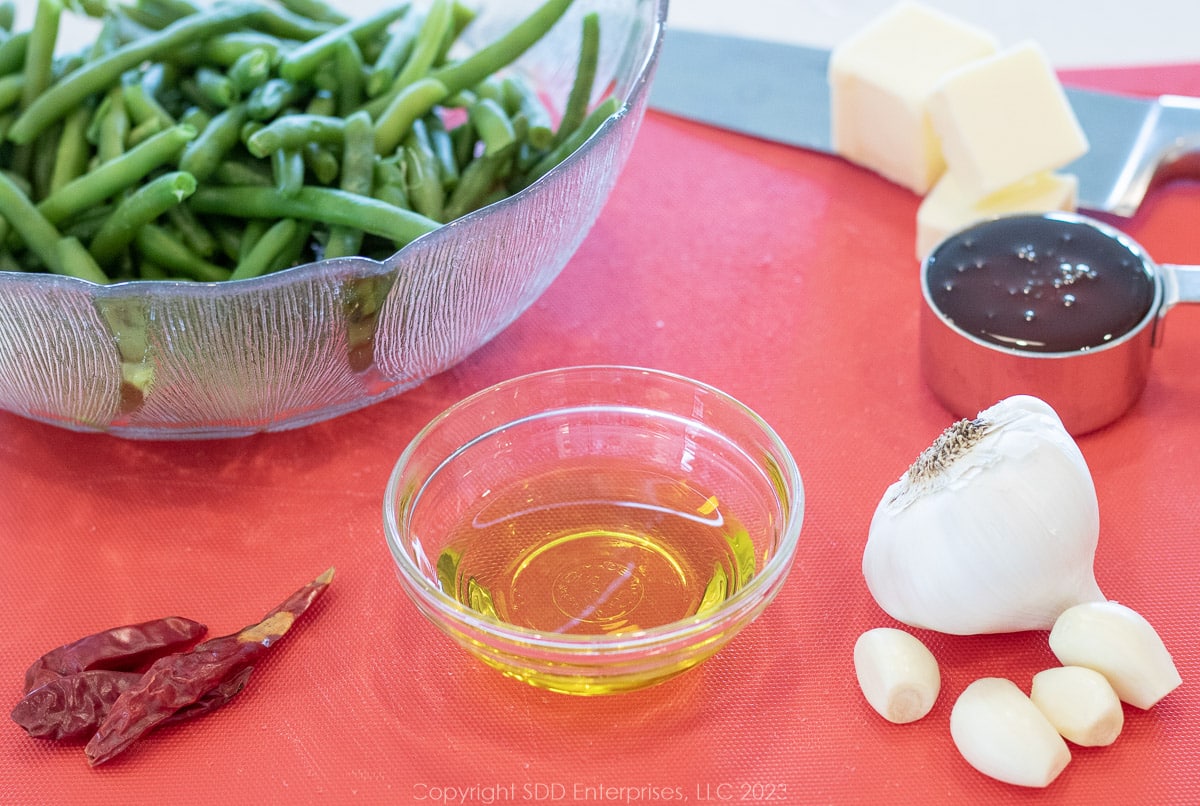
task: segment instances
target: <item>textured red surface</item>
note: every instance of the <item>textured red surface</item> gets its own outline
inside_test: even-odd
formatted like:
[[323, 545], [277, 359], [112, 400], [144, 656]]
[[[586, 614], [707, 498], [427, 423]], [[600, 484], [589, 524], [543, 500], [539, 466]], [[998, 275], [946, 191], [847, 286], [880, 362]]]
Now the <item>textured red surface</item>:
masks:
[[[1200, 311], [1189, 305], [1174, 310], [1144, 398], [1127, 418], [1079, 441], [1095, 477], [1103, 519], [1097, 574], [1104, 592], [1146, 614], [1174, 653], [1185, 684], [1149, 713], [1127, 709], [1125, 731], [1113, 747], [1081, 750], [1049, 792], [1031, 792], [996, 783], [971, 770], [952, 748], [947, 721], [955, 695], [978, 676], [1008, 676], [1026, 689], [1033, 673], [1054, 663], [1043, 633], [964, 638], [923, 634], [943, 666], [944, 693], [929, 717], [910, 726], [887, 725], [863, 703], [851, 667], [852, 642], [866, 628], [892, 624], [869, 597], [858, 568], [869, 519], [882, 492], [951, 420], [919, 383], [915, 343], [919, 298], [913, 254], [915, 196], [842, 162], [649, 114], [622, 182], [577, 256], [534, 308], [467, 361], [409, 394], [325, 424], [288, 433], [220, 442], [147, 443], [76, 434], [0, 413], [0, 541], [4, 589], [0, 620], [0, 700], [15, 705], [26, 665], [44, 650], [96, 629], [174, 613], [204, 620], [214, 635], [237, 630], [332, 564], [339, 571], [328, 593], [258, 670], [239, 699], [203, 719], [161, 730], [109, 765], [90, 771], [79, 747], [35, 742], [6, 720], [0, 726], [0, 803], [240, 803], [577, 802], [770, 800], [806, 803], [1200, 802], [1200, 462]], [[653, 690], [589, 701], [537, 691], [483, 667], [426, 624], [400, 590], [383, 540], [380, 503], [387, 474], [404, 445], [431, 416], [468, 393], [525, 371], [591, 362], [639, 364], [688, 374], [734, 394], [772, 423], [796, 455], [809, 497], [798, 561], [782, 594], [758, 621], [708, 663]], [[1160, 190], [1125, 227], [1162, 262], [1200, 262], [1200, 183]], [[1072, 81], [1127, 91], [1200, 94], [1200, 68], [1073, 73]]]

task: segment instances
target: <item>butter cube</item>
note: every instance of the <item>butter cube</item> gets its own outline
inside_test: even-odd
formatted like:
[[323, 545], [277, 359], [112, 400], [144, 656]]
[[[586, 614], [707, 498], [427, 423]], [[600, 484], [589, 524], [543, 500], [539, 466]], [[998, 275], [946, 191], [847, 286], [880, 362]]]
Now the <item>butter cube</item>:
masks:
[[978, 198], [993, 193], [1035, 173], [1059, 169], [1085, 153], [1089, 145], [1065, 94], [1045, 55], [1037, 45], [1027, 41], [1006, 51], [959, 68], [946, 77], [929, 98], [929, 111], [949, 172], [954, 173], [964, 193]]
[[1075, 212], [1077, 204], [1078, 179], [1073, 175], [1044, 172], [1030, 176], [981, 199], [975, 198], [965, 193], [953, 172], [947, 172], [922, 201], [917, 212], [917, 258], [922, 261], [946, 237], [974, 223], [1002, 215], [1059, 211]]
[[914, 2], [901, 2], [832, 49], [829, 70], [832, 145], [836, 153], [922, 195], [931, 188], [946, 166], [928, 115], [927, 102], [934, 89], [952, 70], [996, 53], [999, 47], [988, 33]]

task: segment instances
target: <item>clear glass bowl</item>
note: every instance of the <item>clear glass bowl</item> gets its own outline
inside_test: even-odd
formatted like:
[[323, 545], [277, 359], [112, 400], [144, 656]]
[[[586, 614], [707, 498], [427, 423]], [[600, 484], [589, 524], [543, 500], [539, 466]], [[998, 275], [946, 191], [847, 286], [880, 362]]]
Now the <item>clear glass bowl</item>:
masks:
[[[667, 12], [668, 0], [579, 0], [549, 36], [525, 54], [514, 67], [543, 93], [551, 107], [562, 108], [575, 72], [581, 15], [594, 10], [601, 14], [602, 54], [596, 87], [609, 87], [625, 104], [587, 143], [529, 188], [423, 236], [382, 262], [361, 258], [330, 259], [254, 279], [219, 283], [140, 281], [103, 286], [56, 275], [0, 272], [0, 409], [79, 431], [101, 431], [129, 438], [166, 439], [222, 437], [293, 428], [334, 417], [397, 394], [454, 365], [505, 328], [543, 293], [574, 253], [599, 214], [629, 154], [644, 113]], [[483, 6], [464, 38], [475, 44], [487, 43], [528, 13], [539, 0], [496, 0]], [[144, 395], [123, 380], [129, 372], [153, 378]], [[132, 368], [127, 356], [143, 356]]]
[[789, 450], [761, 418], [721, 391], [677, 375], [632, 367], [585, 366], [542, 372], [497, 384], [447, 409], [420, 432], [402, 454], [390, 478], [384, 500], [385, 535], [403, 588], [429, 620], [489, 666], [539, 687], [574, 694], [601, 694], [642, 688], [670, 678], [708, 658], [761, 613], [783, 585], [797, 549], [804, 507], [802, 480]]

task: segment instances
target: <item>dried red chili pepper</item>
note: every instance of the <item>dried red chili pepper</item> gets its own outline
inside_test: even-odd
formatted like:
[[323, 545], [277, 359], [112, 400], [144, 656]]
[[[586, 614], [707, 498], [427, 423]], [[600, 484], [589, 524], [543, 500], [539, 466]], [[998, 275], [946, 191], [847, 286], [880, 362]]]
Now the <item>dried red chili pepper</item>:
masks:
[[236, 633], [208, 640], [196, 646], [190, 651], [167, 656], [155, 661], [135, 685], [120, 695], [84, 750], [91, 765], [104, 763], [128, 748], [139, 737], [177, 714], [195, 708], [211, 691], [221, 692], [232, 686], [236, 686], [230, 697], [244, 685], [255, 664], [327, 588], [333, 576], [333, 568], [299, 590], [257, 624], [248, 626]]
[[28, 692], [54, 679], [86, 671], [102, 669], [128, 671], [136, 670], [153, 660], [191, 646], [202, 637], [206, 630], [205, 625], [181, 617], [170, 617], [105, 630], [82, 638], [54, 649], [42, 656], [30, 666], [25, 675], [25, 691]]
[[55, 678], [27, 693], [11, 712], [12, 719], [32, 737], [58, 740], [79, 738], [90, 735], [101, 722], [121, 693], [135, 685], [142, 678], [140, 673], [108, 670], [92, 670]]
[[[104, 720], [119, 696], [141, 681], [141, 673], [109, 670], [90, 670], [53, 679], [27, 693], [12, 711], [12, 719], [32, 737], [53, 740], [69, 740], [90, 737]], [[246, 668], [244, 672], [223, 682], [193, 705], [176, 712], [163, 724], [175, 722], [201, 715], [224, 705], [244, 687], [252, 668]]]

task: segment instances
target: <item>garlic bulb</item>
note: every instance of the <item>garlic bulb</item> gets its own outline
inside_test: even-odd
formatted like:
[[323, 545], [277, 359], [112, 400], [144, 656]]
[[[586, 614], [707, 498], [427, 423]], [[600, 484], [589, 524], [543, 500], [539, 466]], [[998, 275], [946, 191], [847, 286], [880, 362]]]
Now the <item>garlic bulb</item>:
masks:
[[947, 429], [885, 493], [872, 519], [861, 565], [869, 590], [885, 612], [906, 625], [960, 635], [1051, 628], [1059, 614], [1076, 603], [1104, 599], [1094, 577], [1093, 563], [1099, 532], [1099, 511], [1093, 480], [1080, 451], [1049, 404], [1031, 396], [1013, 396]]

